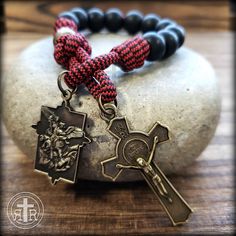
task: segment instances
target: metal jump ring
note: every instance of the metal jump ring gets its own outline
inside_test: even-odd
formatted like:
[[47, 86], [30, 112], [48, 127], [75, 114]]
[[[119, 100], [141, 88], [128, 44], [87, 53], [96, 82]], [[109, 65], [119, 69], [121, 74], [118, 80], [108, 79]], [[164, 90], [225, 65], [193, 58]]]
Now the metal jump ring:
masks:
[[101, 112], [101, 118], [109, 122], [111, 120], [117, 116], [117, 110], [114, 104], [105, 104], [105, 107], [106, 113]]
[[109, 103], [107, 103], [103, 104], [102, 101], [102, 97], [100, 96], [98, 100], [99, 107], [104, 114], [108, 115], [112, 115], [112, 114], [116, 115], [117, 113], [117, 101], [115, 98], [114, 103], [115, 104]]
[[69, 72], [68, 70], [65, 70], [61, 72], [58, 76], [57, 82], [59, 90], [61, 91], [63, 98], [63, 99], [68, 100], [70, 100], [73, 94], [76, 92], [77, 88], [78, 87], [73, 88], [72, 90], [68, 89], [64, 89], [62, 85], [62, 79], [64, 82], [64, 78], [65, 74]]

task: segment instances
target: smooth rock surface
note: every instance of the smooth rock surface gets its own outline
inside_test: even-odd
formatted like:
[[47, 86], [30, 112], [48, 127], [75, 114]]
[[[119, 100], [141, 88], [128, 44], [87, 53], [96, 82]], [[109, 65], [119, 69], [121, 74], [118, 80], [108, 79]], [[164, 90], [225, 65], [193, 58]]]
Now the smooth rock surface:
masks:
[[[166, 174], [183, 171], [206, 147], [213, 135], [217, 124], [220, 112], [220, 99], [217, 81], [213, 69], [205, 59], [196, 53], [186, 48], [182, 48], [173, 56], [165, 62], [149, 64], [142, 68], [129, 73], [124, 73], [116, 66], [109, 67], [106, 71], [111, 77], [118, 89], [118, 101], [119, 113], [127, 117], [131, 129], [148, 132], [155, 122], [159, 122], [170, 129], [170, 141], [159, 145], [155, 154], [155, 160]], [[35, 158], [37, 134], [30, 126], [39, 120], [41, 104], [53, 107], [61, 104], [61, 96], [57, 86], [57, 77], [62, 68], [55, 63], [53, 56], [53, 49], [52, 38], [47, 38], [33, 44], [23, 51], [17, 60], [12, 63], [12, 67], [4, 77], [3, 86], [3, 118], [10, 135], [23, 152], [31, 158]], [[107, 124], [100, 117], [97, 102], [81, 87], [79, 91], [79, 97], [75, 96], [71, 103], [75, 110], [84, 112], [88, 114], [86, 130], [92, 139], [92, 143], [84, 148], [80, 161], [79, 177], [83, 179], [110, 181], [102, 176], [100, 161], [110, 157], [114, 156], [116, 140], [106, 131]], [[94, 35], [89, 38], [93, 48], [93, 56], [108, 52], [114, 46], [124, 41], [129, 37], [120, 35]], [[116, 181], [132, 181], [142, 179], [136, 171], [126, 170]]]

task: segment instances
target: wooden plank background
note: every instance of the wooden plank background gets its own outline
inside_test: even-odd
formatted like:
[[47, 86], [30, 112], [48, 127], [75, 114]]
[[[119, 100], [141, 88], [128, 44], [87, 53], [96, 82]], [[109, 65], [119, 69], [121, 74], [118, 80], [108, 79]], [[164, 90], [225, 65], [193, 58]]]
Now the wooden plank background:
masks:
[[173, 19], [184, 25], [188, 29], [198, 29], [224, 30], [230, 27], [229, 19], [231, 15], [227, 0], [214, 0], [206, 1], [200, 0], [178, 1], [163, 0], [161, 1], [140, 1], [142, 0], [134, 1], [121, 0], [119, 1], [104, 0], [86, 1], [27, 1], [21, 0], [19, 1], [7, 1], [6, 4], [5, 10], [7, 18], [7, 28], [9, 31], [42, 32], [50, 33], [55, 17], [60, 12], [71, 9], [72, 7], [79, 6], [86, 8], [90, 8], [96, 6], [104, 10], [115, 6], [119, 8], [124, 12], [133, 9], [137, 9], [145, 13], [154, 12], [159, 14], [163, 17], [168, 17]]
[[[106, 9], [112, 6], [118, 6], [125, 12], [132, 8], [136, 8], [146, 13], [152, 11], [159, 13], [163, 16], [171, 17], [183, 24], [189, 31], [186, 41], [186, 45], [204, 56], [212, 63], [219, 78], [222, 97], [222, 110], [220, 122], [215, 136], [208, 147], [194, 163], [181, 174], [171, 176], [170, 179], [176, 187], [188, 201], [195, 211], [187, 224], [179, 227], [172, 227], [156, 198], [145, 184], [141, 182], [124, 184], [102, 183], [82, 181], [76, 186], [60, 183], [55, 187], [50, 186], [46, 178], [40, 177], [32, 171], [33, 161], [24, 155], [14, 144], [3, 126], [2, 139], [2, 159], [1, 163], [2, 185], [2, 216], [1, 221], [2, 235], [119, 235], [175, 235], [179, 234], [218, 235], [230, 235], [235, 231], [234, 220], [234, 178], [233, 151], [233, 83], [232, 78], [233, 56], [233, 34], [228, 31], [230, 15], [228, 1], [192, 1], [78, 1], [74, 2], [36, 1], [5, 1], [5, 8], [7, 33], [3, 35], [3, 72], [7, 71], [13, 60], [27, 46], [51, 32], [54, 17], [58, 12], [79, 5], [87, 7], [96, 6]], [[37, 194], [43, 202], [45, 207], [45, 215], [40, 225], [30, 230], [21, 230], [14, 227], [9, 221], [6, 215], [6, 207], [9, 200], [13, 195], [22, 191], [28, 191]]]

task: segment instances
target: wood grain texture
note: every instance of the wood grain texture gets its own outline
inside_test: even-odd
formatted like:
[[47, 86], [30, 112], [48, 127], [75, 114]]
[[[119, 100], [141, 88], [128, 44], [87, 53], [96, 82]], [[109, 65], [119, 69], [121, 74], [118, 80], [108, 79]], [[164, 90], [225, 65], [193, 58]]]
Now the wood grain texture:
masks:
[[26, 1], [6, 1], [5, 5], [6, 19], [6, 28], [10, 31], [39, 32], [51, 33], [53, 23], [57, 14], [63, 11], [71, 9], [72, 7], [79, 6], [87, 8], [94, 7], [94, 6], [99, 7], [104, 10], [114, 6], [120, 8], [125, 13], [132, 9], [137, 9], [145, 13], [153, 12], [159, 14], [163, 17], [169, 17], [184, 25], [188, 29], [192, 28], [203, 29], [210, 29], [221, 30], [228, 29], [230, 26], [229, 20], [230, 16], [229, 4], [227, 0], [207, 1], [198, 1], [194, 0], [186, 1], [174, 0], [160, 1], [154, 1], [146, 0], [145, 2], [140, 0], [134, 1], [116, 1], [112, 0], [76, 1]]

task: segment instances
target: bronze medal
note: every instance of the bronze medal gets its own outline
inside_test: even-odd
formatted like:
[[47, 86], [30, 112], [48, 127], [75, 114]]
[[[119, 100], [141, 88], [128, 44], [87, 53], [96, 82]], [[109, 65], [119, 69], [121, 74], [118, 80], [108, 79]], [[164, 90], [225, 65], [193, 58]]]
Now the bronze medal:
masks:
[[[35, 170], [45, 173], [51, 178], [51, 181], [54, 185], [58, 180], [62, 179], [72, 183], [75, 183], [77, 179], [79, 161], [81, 150], [84, 145], [92, 141], [87, 136], [84, 130], [87, 115], [84, 113], [74, 111], [70, 106], [69, 101], [71, 99], [72, 93], [68, 93], [67, 89], [67, 96], [63, 96], [64, 100], [61, 106], [54, 108], [43, 106], [41, 108], [41, 113], [40, 120], [37, 124], [32, 126], [36, 131], [38, 135], [38, 139], [35, 163]], [[61, 91], [65, 92], [60, 86]]]

